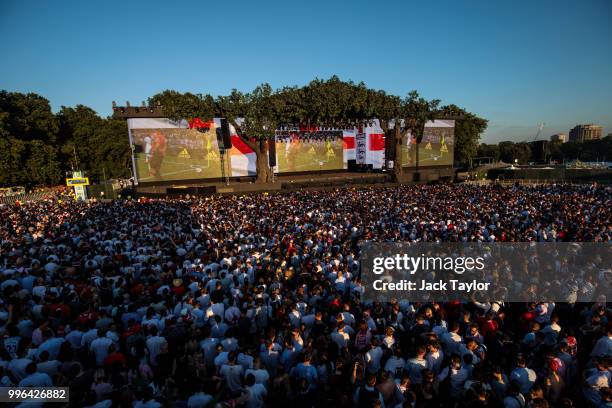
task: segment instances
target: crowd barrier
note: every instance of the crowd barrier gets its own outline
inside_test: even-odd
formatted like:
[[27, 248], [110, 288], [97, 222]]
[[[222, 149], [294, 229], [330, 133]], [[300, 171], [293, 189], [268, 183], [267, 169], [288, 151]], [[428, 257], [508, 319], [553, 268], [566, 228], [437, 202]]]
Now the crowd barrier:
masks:
[[553, 184], [576, 185], [580, 185], [591, 184], [597, 181], [591, 180], [557, 180], [535, 179], [527, 179], [505, 180], [495, 180], [486, 179], [482, 180], [467, 180], [463, 182], [467, 184], [478, 185], [485, 185], [498, 184], [507, 186], [510, 185], [546, 185]]
[[21, 194], [5, 196], [0, 196], [0, 203], [7, 205], [13, 205], [16, 201], [22, 202], [35, 201], [39, 201], [52, 198], [56, 195], [47, 191], [41, 192], [36, 192]]

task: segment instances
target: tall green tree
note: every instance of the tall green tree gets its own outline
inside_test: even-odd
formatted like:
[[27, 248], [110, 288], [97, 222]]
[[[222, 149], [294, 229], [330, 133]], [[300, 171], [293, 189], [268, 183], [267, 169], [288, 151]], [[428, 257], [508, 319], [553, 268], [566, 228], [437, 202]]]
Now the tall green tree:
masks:
[[26, 142], [8, 135], [8, 133], [0, 129], [0, 186], [13, 186], [26, 184], [27, 180], [27, 173], [23, 166], [26, 156]]
[[405, 143], [407, 134], [410, 132], [417, 142], [415, 147], [417, 150], [417, 162], [419, 145], [423, 135], [425, 124], [436, 117], [438, 113], [439, 100], [427, 100], [419, 95], [417, 91], [412, 91], [403, 99], [380, 91], [372, 93], [370, 100], [374, 107], [375, 116], [379, 119], [381, 127], [385, 133], [386, 137], [394, 141], [394, 173], [396, 180], [401, 180], [403, 173], [403, 160], [402, 147]]
[[109, 118], [103, 119], [92, 109], [82, 104], [75, 107], [62, 107], [57, 115], [59, 124], [60, 157], [63, 164], [63, 171], [76, 170], [84, 170], [89, 177], [95, 180], [129, 177], [130, 173], [130, 158], [129, 143], [127, 143], [127, 126], [126, 121]]
[[500, 160], [500, 153], [499, 146], [495, 144], [485, 144], [483, 143], [478, 146], [476, 153], [477, 157], [487, 157], [492, 159], [492, 161], [496, 162]]
[[420, 144], [423, 136], [426, 123], [436, 118], [439, 114], [438, 107], [441, 100], [435, 99], [429, 101], [422, 97], [420, 97], [417, 91], [412, 91], [404, 101], [403, 108], [405, 125], [411, 132], [416, 141], [416, 165], [415, 167], [418, 172]]
[[500, 160], [507, 163], [513, 163], [524, 164], [528, 163], [531, 159], [531, 149], [529, 144], [525, 142], [516, 143], [509, 141], [505, 141], [499, 143]]
[[448, 117], [449, 118], [455, 118], [455, 140], [454, 159], [455, 163], [466, 165], [470, 163], [472, 158], [476, 156], [478, 150], [480, 138], [482, 134], [487, 128], [488, 121], [477, 116], [453, 104], [441, 107], [439, 112], [440, 118]]
[[268, 159], [269, 145], [272, 141], [276, 130], [284, 121], [289, 114], [284, 109], [286, 105], [281, 93], [273, 91], [270, 85], [265, 83], [258, 86], [251, 92], [244, 94], [234, 89], [229, 96], [223, 96], [216, 98], [217, 106], [222, 116], [227, 118], [235, 129], [237, 134], [246, 145], [254, 151], [256, 158], [256, 183], [264, 183], [272, 181], [272, 170], [269, 165]]
[[61, 180], [60, 164], [57, 158], [57, 153], [55, 147], [40, 140], [32, 140], [26, 144], [27, 148], [26, 153], [25, 168], [29, 178], [33, 181], [25, 183], [28, 185], [57, 185]]
[[208, 94], [194, 94], [189, 92], [183, 93], [171, 90], [165, 90], [151, 97], [148, 101], [151, 106], [155, 106], [159, 105], [163, 107], [165, 115], [172, 120], [187, 119], [198, 117], [204, 120], [210, 120], [219, 114], [214, 97]]
[[4, 129], [10, 136], [24, 141], [39, 140], [54, 144], [56, 140], [58, 129], [57, 119], [51, 110], [49, 101], [41, 96], [34, 93], [30, 93], [26, 94], [15, 92], [0, 91], [0, 128]]
[[57, 146], [58, 124], [47, 99], [33, 93], [26, 94], [14, 92], [0, 91], [0, 172], [0, 184], [34, 186], [56, 183], [60, 180], [61, 174], [57, 154]]

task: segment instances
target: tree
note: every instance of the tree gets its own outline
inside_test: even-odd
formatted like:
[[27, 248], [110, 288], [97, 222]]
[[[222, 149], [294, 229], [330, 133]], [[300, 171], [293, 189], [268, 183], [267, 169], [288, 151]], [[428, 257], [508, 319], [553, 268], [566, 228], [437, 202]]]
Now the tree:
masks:
[[519, 143], [515, 143], [510, 141], [499, 142], [499, 147], [500, 159], [504, 162], [509, 163], [513, 163], [517, 162], [520, 164], [525, 164], [529, 162], [531, 158], [531, 149], [528, 143], [524, 142]]
[[264, 183], [272, 181], [272, 171], [269, 165], [268, 159], [269, 143], [273, 142], [274, 135], [277, 128], [284, 123], [283, 118], [288, 116], [284, 108], [285, 106], [281, 93], [273, 91], [270, 85], [265, 83], [255, 88], [252, 92], [244, 94], [234, 89], [229, 96], [217, 97], [216, 104], [223, 117], [227, 118], [235, 129], [237, 134], [246, 145], [253, 150], [256, 156], [256, 183]]
[[14, 92], [0, 91], [0, 115], [0, 127], [13, 137], [24, 141], [39, 140], [53, 144], [55, 143], [58, 130], [58, 126], [56, 118], [52, 111], [48, 100], [39, 95], [32, 93], [25, 94]]
[[93, 109], [83, 105], [78, 105], [74, 108], [62, 106], [57, 115], [59, 126], [59, 130], [58, 139], [61, 145], [60, 150], [60, 155], [61, 161], [64, 165], [64, 171], [75, 170], [82, 170], [90, 172], [92, 163], [96, 156], [95, 150], [99, 147], [94, 142], [94, 136], [96, 132], [103, 124], [103, 119], [100, 118]]
[[442, 107], [439, 113], [441, 118], [455, 118], [455, 150], [454, 148], [455, 163], [466, 165], [470, 163], [472, 158], [476, 156], [479, 146], [480, 135], [486, 130], [488, 121], [477, 116], [455, 105], [451, 104]]
[[149, 105], [154, 106], [159, 105], [163, 107], [165, 115], [172, 120], [199, 118], [205, 120], [210, 120], [219, 114], [214, 98], [210, 95], [194, 94], [189, 92], [183, 93], [170, 90], [165, 90], [148, 99]]
[[492, 158], [494, 162], [500, 161], [500, 153], [499, 146], [494, 144], [485, 144], [483, 143], [478, 146], [476, 153], [478, 157], [488, 157]]
[[61, 179], [61, 173], [56, 150], [53, 146], [46, 144], [40, 140], [33, 140], [27, 143], [25, 166], [27, 173], [26, 185], [31, 186], [55, 185], [59, 183]]
[[25, 94], [0, 91], [0, 156], [0, 172], [0, 183], [4, 185], [12, 185], [19, 184], [27, 186], [43, 185], [59, 182], [61, 175], [56, 149], [57, 142], [58, 126], [56, 117], [51, 110], [48, 100], [34, 93]]
[[61, 162], [64, 166], [62, 171], [75, 170], [83, 170], [91, 178], [97, 180], [128, 177], [130, 173], [130, 153], [127, 141], [127, 125], [125, 121], [110, 118], [106, 119], [99, 117], [95, 111], [88, 107], [78, 104], [75, 108], [63, 107], [57, 115], [59, 124], [59, 130], [58, 139], [61, 143], [60, 154]]
[[25, 184], [27, 174], [24, 169], [22, 163], [25, 161], [26, 143], [21, 140], [9, 136], [7, 132], [0, 129], [0, 186], [12, 186]]
[[92, 154], [88, 159], [87, 174], [94, 179], [99, 180], [105, 180], [115, 178], [126, 178], [130, 176], [131, 160], [129, 144], [126, 143], [127, 125], [125, 121], [113, 119], [104, 119], [98, 128], [96, 128], [89, 142], [94, 148], [90, 150]]

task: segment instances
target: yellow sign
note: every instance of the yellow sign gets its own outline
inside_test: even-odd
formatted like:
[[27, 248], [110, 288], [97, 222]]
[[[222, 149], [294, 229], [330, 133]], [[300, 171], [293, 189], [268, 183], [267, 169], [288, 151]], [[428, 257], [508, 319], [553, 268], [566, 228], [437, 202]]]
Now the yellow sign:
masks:
[[89, 178], [86, 177], [82, 178], [67, 178], [66, 181], [66, 185], [69, 186], [85, 186], [90, 184], [88, 179]]
[[179, 157], [187, 159], [190, 159], [191, 157], [189, 153], [186, 148], [183, 148], [181, 152], [178, 154], [178, 158]]

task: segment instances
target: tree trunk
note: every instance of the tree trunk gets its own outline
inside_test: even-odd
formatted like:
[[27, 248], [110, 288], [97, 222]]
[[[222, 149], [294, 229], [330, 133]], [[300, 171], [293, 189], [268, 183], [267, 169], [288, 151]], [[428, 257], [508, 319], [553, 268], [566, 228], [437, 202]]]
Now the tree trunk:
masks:
[[393, 140], [395, 145], [394, 170], [395, 181], [399, 182], [403, 173], [402, 152], [402, 142], [403, 136], [400, 127], [397, 122], [393, 130]]
[[256, 140], [252, 140], [246, 135], [244, 133], [241, 128], [235, 120], [230, 118], [230, 122], [235, 129], [240, 138], [247, 146], [253, 150], [256, 156], [256, 178], [255, 183], [267, 183], [272, 181], [272, 172], [269, 166], [268, 157], [268, 143], [262, 139]]
[[267, 141], [261, 140], [256, 143], [256, 147], [257, 148], [253, 149], [256, 155], [256, 173], [257, 171], [256, 183], [268, 183], [272, 181], [272, 175], [268, 160], [268, 146]]

